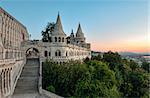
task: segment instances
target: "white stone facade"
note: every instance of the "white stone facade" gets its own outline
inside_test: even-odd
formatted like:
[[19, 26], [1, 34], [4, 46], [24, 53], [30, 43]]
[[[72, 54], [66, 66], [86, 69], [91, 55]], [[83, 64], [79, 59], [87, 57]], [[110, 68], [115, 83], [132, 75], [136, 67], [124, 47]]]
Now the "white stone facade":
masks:
[[66, 62], [70, 60], [82, 60], [87, 57], [91, 59], [91, 55], [90, 44], [86, 43], [84, 35], [81, 28], [80, 23], [76, 34], [75, 36], [72, 31], [71, 36], [66, 36], [66, 35], [63, 30], [61, 23], [60, 17], [59, 14], [54, 28], [54, 31], [50, 33], [49, 34], [51, 38], [51, 42], [35, 41], [31, 41], [30, 42], [28, 33], [26, 27], [23, 25], [8, 13], [3, 9], [0, 6], [0, 98], [5, 98], [12, 95], [14, 91], [17, 81], [22, 71], [23, 66], [26, 62], [26, 57], [33, 58], [39, 58], [41, 63], [42, 62], [43, 62], [47, 59], [51, 59], [55, 62], [60, 63]]
[[5, 97], [10, 95], [13, 93], [15, 86], [17, 82], [17, 80], [21, 72], [23, 66], [24, 66], [26, 59], [25, 60], [25, 55], [23, 51], [20, 46], [21, 46], [21, 42], [28, 40], [28, 35], [26, 27], [22, 25], [22, 24], [9, 14], [3, 9], [0, 6], [0, 98], [5, 98]]
[[76, 34], [76, 37], [73, 33], [73, 30], [70, 36], [66, 36], [66, 35], [63, 30], [63, 28], [61, 22], [60, 16], [58, 15], [56, 23], [53, 31], [49, 33], [49, 36], [51, 40], [50, 42], [36, 41], [27, 41], [22, 44], [24, 47], [25, 45], [24, 49], [26, 50], [31, 47], [38, 50], [39, 54], [38, 54], [43, 62], [44, 61], [47, 59], [51, 59], [55, 62], [60, 63], [66, 62], [70, 60], [82, 60], [88, 57], [89, 58], [91, 58], [91, 53], [90, 44], [85, 42], [85, 38], [81, 28], [80, 23]]

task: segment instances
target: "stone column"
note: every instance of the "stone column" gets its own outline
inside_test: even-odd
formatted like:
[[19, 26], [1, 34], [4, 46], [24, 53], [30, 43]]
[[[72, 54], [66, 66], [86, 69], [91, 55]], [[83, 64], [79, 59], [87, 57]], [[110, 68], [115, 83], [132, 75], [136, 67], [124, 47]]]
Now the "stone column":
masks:
[[11, 80], [11, 70], [9, 70], [8, 73], [8, 78], [9, 76], [8, 81], [8, 88], [10, 92], [11, 89], [11, 84], [10, 86]]
[[4, 81], [5, 80], [4, 84], [5, 83], [4, 85], [6, 86], [4, 87], [5, 91], [4, 89], [5, 93], [4, 94], [8, 93], [7, 92], [7, 73], [5, 69], [4, 79], [5, 77]]
[[1, 90], [2, 94], [3, 97], [4, 93], [4, 71], [2, 71], [1, 75], [1, 79], [2, 81], [1, 82], [2, 86], [1, 84], [1, 88], [2, 92]]
[[8, 86], [9, 82], [9, 70], [7, 68], [6, 75], [6, 93], [9, 93], [9, 84]]
[[2, 76], [0, 72], [0, 97], [2, 97]]

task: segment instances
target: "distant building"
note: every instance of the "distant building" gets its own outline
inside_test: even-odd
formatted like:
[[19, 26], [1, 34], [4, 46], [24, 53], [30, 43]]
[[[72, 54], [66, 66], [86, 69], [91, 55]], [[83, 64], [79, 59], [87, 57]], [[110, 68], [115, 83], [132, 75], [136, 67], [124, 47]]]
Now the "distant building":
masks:
[[103, 54], [105, 53], [96, 51], [91, 51], [91, 56], [96, 56], [101, 55], [99, 56], [103, 57]]

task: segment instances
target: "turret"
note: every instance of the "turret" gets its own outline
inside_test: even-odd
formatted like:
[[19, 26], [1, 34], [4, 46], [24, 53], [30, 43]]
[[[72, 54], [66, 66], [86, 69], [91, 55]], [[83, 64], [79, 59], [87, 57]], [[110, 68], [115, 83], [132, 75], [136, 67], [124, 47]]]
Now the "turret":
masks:
[[80, 23], [79, 24], [76, 35], [76, 41], [77, 43], [81, 43], [85, 42], [85, 38], [81, 28]]
[[61, 23], [61, 19], [59, 13], [58, 14], [56, 22], [54, 29], [55, 30], [51, 33], [53, 41], [54, 42], [66, 42], [66, 35], [63, 30], [62, 24]]
[[77, 30], [76, 37], [80, 38], [84, 38], [84, 35], [81, 28], [80, 24], [80, 22]]
[[73, 28], [70, 35], [70, 37], [74, 38]]
[[53, 30], [52, 35], [55, 35], [66, 36], [66, 35], [63, 30], [62, 24], [61, 23], [61, 19], [59, 13], [58, 14], [56, 22], [54, 29], [54, 32]]

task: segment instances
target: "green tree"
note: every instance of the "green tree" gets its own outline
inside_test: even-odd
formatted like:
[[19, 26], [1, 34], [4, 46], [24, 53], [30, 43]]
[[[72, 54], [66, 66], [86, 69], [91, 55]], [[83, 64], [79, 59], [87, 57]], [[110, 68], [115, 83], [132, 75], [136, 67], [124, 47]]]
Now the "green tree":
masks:
[[42, 41], [45, 42], [51, 42], [52, 40], [50, 36], [53, 31], [54, 31], [55, 23], [48, 23], [44, 31], [41, 32], [43, 37], [42, 36]]
[[148, 72], [150, 72], [150, 63], [149, 63], [145, 61], [143, 62], [142, 63], [142, 68]]

